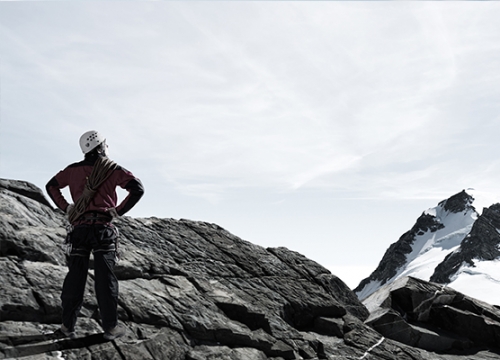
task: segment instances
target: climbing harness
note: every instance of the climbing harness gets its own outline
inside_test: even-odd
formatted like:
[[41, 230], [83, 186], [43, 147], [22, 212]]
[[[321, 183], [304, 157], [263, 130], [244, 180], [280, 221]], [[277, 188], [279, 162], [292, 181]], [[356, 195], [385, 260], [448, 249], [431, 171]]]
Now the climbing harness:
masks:
[[70, 224], [66, 226], [66, 237], [64, 242], [65, 248], [65, 252], [67, 256], [70, 256], [72, 251], [72, 248], [71, 235], [74, 229], [74, 227]]

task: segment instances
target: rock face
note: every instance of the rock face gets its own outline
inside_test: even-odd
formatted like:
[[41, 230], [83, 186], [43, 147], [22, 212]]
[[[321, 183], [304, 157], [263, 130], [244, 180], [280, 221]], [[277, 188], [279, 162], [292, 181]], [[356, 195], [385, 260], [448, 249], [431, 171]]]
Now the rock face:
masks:
[[[466, 339], [460, 345], [437, 349], [450, 352], [437, 354], [423, 343], [383, 335], [385, 330], [376, 331], [378, 322], [345, 284], [323, 267], [299, 254], [284, 248], [262, 248], [234, 236], [217, 225], [194, 221], [152, 218], [144, 219], [123, 218], [115, 221], [121, 232], [120, 249], [122, 258], [115, 271], [120, 283], [119, 317], [128, 330], [125, 336], [112, 342], [104, 341], [99, 323], [100, 319], [94, 293], [93, 271], [88, 278], [85, 299], [77, 325], [78, 339], [58, 339], [52, 334], [60, 325], [60, 290], [67, 270], [63, 244], [66, 222], [64, 214], [51, 208], [40, 190], [24, 181], [0, 180], [0, 282], [0, 358], [53, 359], [150, 359], [187, 360], [218, 359], [226, 360], [303, 359], [500, 359], [493, 340], [497, 336], [496, 309], [479, 303], [472, 303], [453, 312], [485, 312], [469, 319], [478, 333], [459, 333]], [[425, 307], [435, 288], [430, 285], [412, 298], [412, 305]], [[442, 310], [435, 326], [448, 322], [452, 325], [456, 315]], [[488, 340], [478, 340], [479, 330], [489, 334]], [[379, 308], [388, 309], [388, 301], [383, 301]], [[392, 317], [399, 322], [402, 314]], [[393, 301], [400, 307], [407, 303]], [[364, 323], [368, 318], [373, 328]]]

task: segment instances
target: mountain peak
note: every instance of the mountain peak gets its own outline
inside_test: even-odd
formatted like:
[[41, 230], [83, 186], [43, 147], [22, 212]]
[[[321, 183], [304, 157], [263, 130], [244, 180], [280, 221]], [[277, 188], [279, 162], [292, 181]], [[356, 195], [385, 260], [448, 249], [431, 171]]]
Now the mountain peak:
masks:
[[475, 199], [464, 190], [440, 202], [437, 206], [424, 211], [410, 230], [401, 236], [399, 240], [391, 245], [384, 255], [378, 266], [370, 276], [362, 281], [354, 291], [360, 299], [364, 299], [383, 285], [389, 283], [403, 276], [411, 276], [428, 281], [434, 269], [429, 264], [440, 262], [452, 251], [458, 247], [471, 228], [478, 215], [472, 204]]
[[473, 208], [472, 204], [474, 200], [473, 196], [468, 194], [464, 189], [462, 191], [439, 203], [439, 206], [441, 206], [447, 211], [455, 213], [465, 212], [467, 209]]
[[400, 278], [408, 276], [449, 286], [469, 296], [497, 305], [500, 291], [500, 204], [494, 204], [484, 208], [480, 216], [472, 205], [474, 198], [464, 190], [439, 203], [436, 207], [427, 210], [417, 219], [416, 224], [395, 243], [391, 245], [375, 270], [368, 278], [364, 279], [354, 291], [360, 299], [365, 299], [384, 285], [388, 285]]

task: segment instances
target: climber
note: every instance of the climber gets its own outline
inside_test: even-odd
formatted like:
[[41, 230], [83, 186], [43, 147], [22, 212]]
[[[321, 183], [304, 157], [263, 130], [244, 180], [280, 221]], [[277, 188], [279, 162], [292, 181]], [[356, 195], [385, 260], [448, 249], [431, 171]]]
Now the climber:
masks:
[[[93, 252], [95, 277], [95, 290], [106, 341], [112, 340], [125, 334], [125, 327], [119, 324], [117, 318], [118, 282], [113, 270], [117, 260], [117, 245], [118, 231], [112, 223], [113, 218], [121, 216], [130, 210], [143, 196], [144, 190], [142, 182], [130, 172], [119, 166], [108, 158], [106, 139], [97, 131], [88, 131], [80, 137], [80, 146], [84, 156], [84, 160], [70, 165], [55, 175], [46, 185], [47, 192], [58, 208], [67, 213], [70, 227], [66, 241], [69, 247], [68, 262], [69, 271], [64, 281], [61, 295], [62, 307], [62, 324], [59, 330], [63, 335], [72, 338], [76, 337], [75, 328], [77, 317], [82, 306], [89, 264], [90, 253]], [[116, 190], [118, 186], [129, 192], [126, 197], [119, 205]], [[69, 188], [73, 203], [68, 203], [60, 190], [69, 185]]]

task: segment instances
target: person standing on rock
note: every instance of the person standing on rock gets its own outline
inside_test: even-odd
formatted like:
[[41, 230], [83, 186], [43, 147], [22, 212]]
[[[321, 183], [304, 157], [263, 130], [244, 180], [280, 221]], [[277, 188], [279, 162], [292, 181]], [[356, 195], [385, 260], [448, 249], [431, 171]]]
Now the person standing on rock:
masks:
[[[67, 240], [70, 249], [68, 263], [69, 271], [64, 281], [61, 295], [62, 305], [62, 324], [60, 330], [64, 335], [72, 338], [76, 337], [75, 328], [77, 317], [82, 306], [89, 265], [90, 252], [94, 252], [95, 290], [103, 327], [105, 339], [111, 340], [123, 335], [125, 331], [124, 325], [118, 325], [117, 314], [118, 292], [118, 282], [113, 270], [117, 260], [117, 230], [112, 223], [113, 218], [126, 214], [140, 199], [144, 193], [143, 184], [131, 172], [119, 166], [108, 158], [106, 139], [96, 131], [88, 131], [80, 137], [80, 146], [84, 156], [84, 160], [70, 165], [55, 175], [46, 185], [47, 192], [58, 208], [66, 212], [71, 225]], [[119, 205], [116, 191], [118, 186], [128, 191], [128, 195]], [[74, 203], [68, 203], [60, 190], [68, 186]]]

